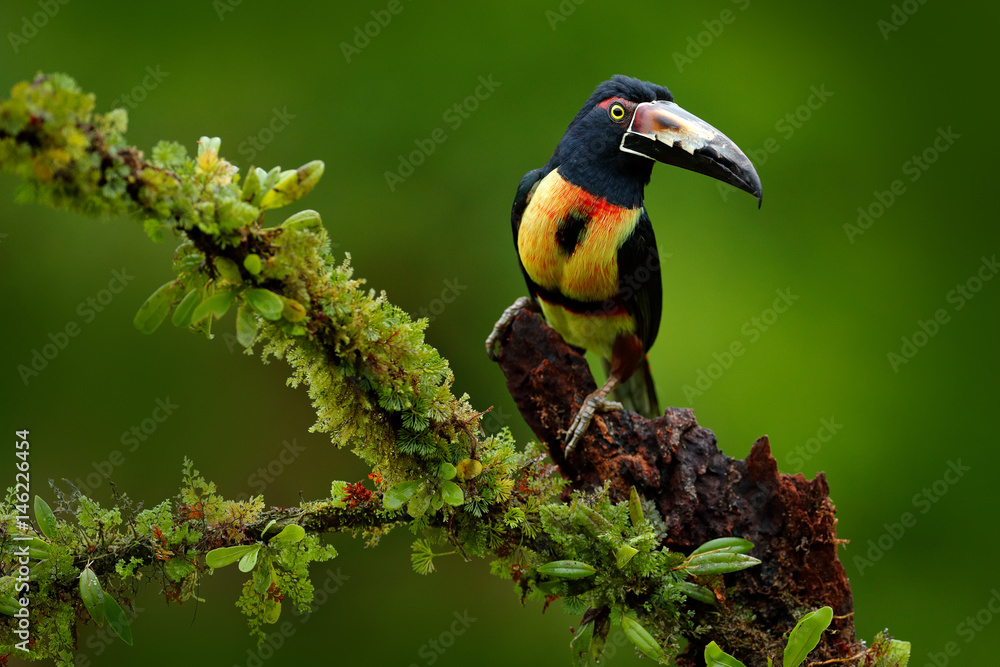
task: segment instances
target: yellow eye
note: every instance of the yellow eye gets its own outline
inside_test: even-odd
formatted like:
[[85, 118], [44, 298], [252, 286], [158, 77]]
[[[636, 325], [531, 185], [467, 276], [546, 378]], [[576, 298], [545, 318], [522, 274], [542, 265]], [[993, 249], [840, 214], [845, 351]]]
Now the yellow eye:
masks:
[[609, 108], [609, 115], [612, 120], [616, 122], [620, 122], [625, 118], [626, 112], [624, 106], [619, 103], [613, 103]]

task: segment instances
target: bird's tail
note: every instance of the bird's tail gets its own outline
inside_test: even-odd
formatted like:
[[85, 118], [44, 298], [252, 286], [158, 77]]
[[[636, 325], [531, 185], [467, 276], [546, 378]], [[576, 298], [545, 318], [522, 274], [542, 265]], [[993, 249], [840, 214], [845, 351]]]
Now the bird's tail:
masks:
[[[659, 406], [648, 360], [645, 356], [642, 362], [633, 374], [626, 382], [618, 384], [612, 392], [612, 398], [622, 403], [625, 409], [631, 410], [651, 419], [662, 415]], [[604, 368], [606, 373], [610, 373], [610, 364], [604, 360]]]

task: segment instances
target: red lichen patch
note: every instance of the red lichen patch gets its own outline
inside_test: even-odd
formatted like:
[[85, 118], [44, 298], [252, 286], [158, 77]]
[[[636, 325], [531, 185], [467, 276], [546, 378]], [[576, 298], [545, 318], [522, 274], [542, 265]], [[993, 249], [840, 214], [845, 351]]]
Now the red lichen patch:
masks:
[[367, 489], [361, 481], [347, 485], [344, 495], [342, 499], [347, 505], [349, 509], [355, 509], [360, 505], [368, 502], [371, 498], [372, 492], [368, 489]]

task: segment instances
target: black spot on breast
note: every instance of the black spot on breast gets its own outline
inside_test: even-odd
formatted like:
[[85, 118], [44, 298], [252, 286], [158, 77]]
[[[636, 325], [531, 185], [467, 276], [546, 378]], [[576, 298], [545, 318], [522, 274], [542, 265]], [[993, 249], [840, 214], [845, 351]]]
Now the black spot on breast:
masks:
[[581, 243], [582, 243], [588, 221], [589, 219], [574, 213], [566, 217], [559, 225], [556, 234], [556, 241], [562, 251], [571, 257]]

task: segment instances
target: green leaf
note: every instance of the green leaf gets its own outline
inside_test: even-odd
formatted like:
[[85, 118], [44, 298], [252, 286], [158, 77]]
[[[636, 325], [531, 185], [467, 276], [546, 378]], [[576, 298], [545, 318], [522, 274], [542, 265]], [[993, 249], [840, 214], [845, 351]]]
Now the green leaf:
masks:
[[582, 663], [593, 640], [594, 622], [590, 622], [580, 625], [571, 641], [570, 646], [572, 652], [577, 659]]
[[457, 468], [452, 464], [448, 462], [442, 462], [438, 469], [438, 476], [444, 480], [452, 480], [457, 474]]
[[192, 317], [192, 321], [197, 322], [211, 315], [217, 319], [221, 319], [232, 305], [235, 295], [235, 291], [227, 290], [204, 299], [194, 310]]
[[138, 331], [147, 334], [153, 333], [162, 323], [169, 312], [171, 303], [170, 294], [174, 283], [171, 281], [161, 286], [149, 296], [139, 309], [133, 319], [133, 324]]
[[287, 218], [280, 226], [285, 229], [294, 230], [307, 230], [316, 233], [323, 229], [322, 221], [319, 213], [313, 210], [304, 210]]
[[27, 548], [29, 558], [37, 560], [47, 560], [51, 555], [49, 549], [51, 545], [39, 537], [31, 536], [25, 539], [14, 541], [8, 541], [3, 550], [12, 553], [16, 549]]
[[596, 574], [597, 570], [588, 564], [580, 561], [570, 560], [559, 560], [546, 563], [538, 567], [538, 572], [547, 576], [565, 579], [578, 579], [588, 577]]
[[213, 263], [221, 278], [226, 281], [235, 285], [240, 285], [243, 281], [238, 265], [232, 260], [226, 257], [218, 256], [213, 259]]
[[258, 549], [259, 545], [238, 545], [240, 546], [225, 547], [214, 549], [210, 551], [206, 554], [206, 564], [212, 568], [218, 568], [226, 566], [239, 560], [252, 550]]
[[383, 504], [386, 509], [394, 510], [399, 508], [408, 500], [412, 497], [414, 493], [420, 485], [420, 481], [405, 481], [396, 484], [385, 492], [383, 499]]
[[242, 303], [237, 312], [236, 324], [237, 340], [243, 347], [248, 347], [253, 343], [256, 338], [258, 330], [258, 322], [252, 310], [248, 308], [246, 303]]
[[254, 288], [246, 291], [245, 295], [248, 304], [266, 319], [271, 320], [278, 320], [281, 316], [282, 311], [284, 307], [284, 303], [279, 296], [269, 290], [261, 288]]
[[897, 640], [890, 640], [886, 656], [890, 665], [893, 661], [900, 667], [905, 667], [908, 663], [911, 653], [911, 643]]
[[457, 484], [451, 481], [443, 481], [440, 489], [443, 500], [448, 504], [454, 506], [461, 506], [464, 502], [464, 492]]
[[758, 559], [743, 554], [726, 551], [715, 551], [691, 556], [681, 569], [692, 575], [697, 575], [701, 576], [728, 573], [742, 570], [760, 563]]
[[726, 653], [713, 641], [706, 647], [704, 656], [706, 663], [706, 667], [746, 667], [743, 663], [734, 657]]
[[6, 585], [0, 585], [0, 588], [7, 589], [2, 593], [0, 593], [0, 614], [4, 614], [9, 616], [13, 616], [22, 609], [18, 597], [14, 592], [16, 583], [14, 577], [9, 576], [0, 578], [0, 582], [6, 581], [10, 583]]
[[431, 498], [431, 494], [421, 489], [422, 492], [414, 494], [407, 506], [407, 513], [414, 518], [418, 518], [424, 515], [430, 507]]
[[197, 569], [195, 565], [184, 557], [179, 556], [170, 559], [163, 568], [171, 580], [178, 582], [182, 581], [186, 577]]
[[171, 320], [174, 325], [178, 327], [188, 327], [191, 323], [191, 318], [200, 300], [199, 289], [191, 289], [182, 299], [174, 310]]
[[575, 508], [575, 518], [582, 528], [590, 532], [595, 536], [611, 531], [614, 527], [611, 522], [596, 510], [583, 504], [577, 504]]
[[48, 504], [41, 496], [35, 495], [34, 510], [36, 521], [40, 530], [45, 537], [54, 540], [57, 534], [57, 521], [55, 516]]
[[798, 622], [789, 635], [788, 643], [784, 650], [783, 659], [783, 667], [798, 667], [819, 642], [823, 633], [832, 621], [833, 612], [831, 607], [826, 606], [807, 614]]
[[315, 160], [304, 165], [295, 171], [280, 179], [274, 187], [265, 193], [259, 205], [261, 209], [268, 209], [277, 208], [295, 202], [310, 192], [317, 183], [323, 173], [325, 167], [323, 161]]
[[105, 595], [95, 574], [88, 565], [84, 570], [80, 577], [80, 581], [79, 585], [81, 598], [91, 617], [99, 627], [103, 627], [105, 620], [105, 603], [104, 599]]
[[641, 526], [644, 522], [644, 515], [641, 504], [641, 499], [635, 487], [633, 486], [630, 493], [629, 504], [629, 514], [632, 525], [637, 528]]
[[253, 549], [240, 558], [238, 568], [242, 573], [250, 572], [256, 565], [260, 551], [261, 545], [254, 545]]
[[273, 599], [268, 599], [265, 604], [263, 617], [266, 623], [273, 624], [279, 620], [281, 612], [281, 602]]
[[247, 203], [253, 204], [255, 199], [259, 196], [261, 188], [260, 175], [261, 170], [251, 167], [248, 171], [246, 178], [244, 182], [241, 194], [241, 200]]
[[678, 588], [688, 597], [695, 599], [708, 604], [717, 605], [718, 601], [713, 592], [709, 589], [686, 581], [683, 581], [678, 584]]
[[279, 533], [270, 540], [271, 543], [277, 542], [296, 543], [302, 540], [305, 536], [305, 531], [303, 527], [297, 524], [288, 524]]
[[262, 531], [261, 534], [262, 536], [266, 534], [270, 529], [272, 527], [277, 523], [277, 519], [271, 519]]
[[623, 545], [616, 553], [616, 564], [619, 569], [623, 568], [638, 552], [638, 550], [631, 546], [627, 545]]
[[259, 275], [262, 269], [262, 263], [258, 254], [248, 254], [244, 259], [243, 264], [245, 269], [253, 275]]
[[308, 313], [305, 307], [299, 301], [285, 297], [280, 297], [283, 303], [283, 307], [281, 315], [289, 322], [300, 322], [306, 318]]
[[629, 615], [623, 613], [621, 619], [622, 627], [627, 637], [636, 647], [641, 652], [648, 657], [654, 660], [659, 660], [662, 656], [662, 649], [658, 643], [639, 621]]
[[271, 584], [273, 566], [269, 562], [266, 567], [261, 566], [254, 570], [253, 579], [253, 586], [255, 591], [260, 594], [264, 594], [269, 588]]
[[711, 551], [724, 550], [735, 553], [749, 553], [753, 547], [752, 543], [744, 539], [736, 537], [724, 537], [711, 540], [705, 543], [691, 553], [692, 556]]
[[133, 645], [133, 640], [129, 622], [124, 612], [116, 600], [110, 594], [104, 594], [105, 615], [110, 626], [119, 637], [129, 646]]
[[444, 506], [444, 501], [441, 490], [439, 487], [431, 497], [431, 507], [434, 511], [438, 511]]

